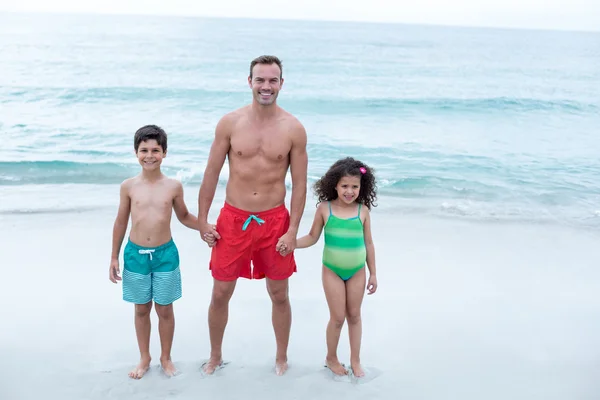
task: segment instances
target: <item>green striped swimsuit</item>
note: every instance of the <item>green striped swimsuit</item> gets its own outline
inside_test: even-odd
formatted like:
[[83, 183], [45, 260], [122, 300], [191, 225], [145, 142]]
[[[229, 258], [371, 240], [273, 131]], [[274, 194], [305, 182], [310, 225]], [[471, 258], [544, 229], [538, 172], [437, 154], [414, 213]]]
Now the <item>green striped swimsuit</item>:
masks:
[[323, 264], [338, 275], [341, 279], [346, 280], [350, 279], [353, 275], [365, 266], [366, 258], [366, 249], [364, 239], [364, 232], [362, 222], [360, 218], [361, 204], [359, 204], [357, 217], [346, 219], [339, 218], [332, 214], [331, 205], [329, 201], [329, 216], [324, 228], [324, 232], [325, 244], [323, 252]]

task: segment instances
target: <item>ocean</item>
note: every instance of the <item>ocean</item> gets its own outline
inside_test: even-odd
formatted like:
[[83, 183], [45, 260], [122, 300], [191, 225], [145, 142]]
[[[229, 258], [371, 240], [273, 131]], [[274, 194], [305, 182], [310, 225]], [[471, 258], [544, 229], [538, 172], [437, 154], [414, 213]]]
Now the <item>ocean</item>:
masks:
[[[0, 78], [0, 192], [8, 197], [20, 190], [74, 194], [67, 203], [58, 198], [53, 207], [28, 201], [2, 202], [0, 212], [7, 213], [110, 205], [102, 195], [84, 205], [76, 202], [78, 185], [87, 185], [85, 191], [104, 191], [103, 185], [116, 185], [139, 170], [131, 145], [134, 130], [149, 123], [161, 125], [169, 135], [169, 150], [164, 173], [182, 180], [194, 192], [199, 186], [217, 121], [222, 115], [251, 101], [247, 80], [250, 60], [261, 54], [275, 54], [283, 60], [284, 86], [279, 98], [280, 105], [298, 117], [308, 132], [309, 183], [316, 181], [336, 159], [351, 155], [371, 165], [377, 174], [381, 208], [389, 212], [489, 221], [516, 221], [563, 224], [591, 229], [600, 229], [600, 139], [597, 134], [600, 123], [600, 33], [588, 33], [439, 27], [384, 24], [134, 16], [98, 16], [2, 14], [0, 18], [0, 51], [3, 60]], [[219, 186], [226, 184], [226, 166]]]

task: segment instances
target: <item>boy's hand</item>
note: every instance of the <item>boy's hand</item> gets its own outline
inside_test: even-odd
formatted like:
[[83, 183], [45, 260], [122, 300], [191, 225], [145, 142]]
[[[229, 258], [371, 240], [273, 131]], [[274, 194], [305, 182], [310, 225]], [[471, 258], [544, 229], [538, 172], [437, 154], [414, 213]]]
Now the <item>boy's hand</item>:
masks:
[[208, 223], [200, 224], [200, 228], [199, 230], [201, 235], [201, 239], [207, 243], [209, 247], [213, 247], [216, 243], [217, 240], [221, 238], [216, 230], [216, 226]]
[[112, 259], [110, 264], [109, 273], [109, 278], [111, 282], [116, 283], [122, 279], [120, 276], [119, 263], [118, 259]]
[[377, 283], [377, 279], [375, 275], [370, 275], [367, 286], [368, 294], [369, 295], [373, 294], [376, 292], [378, 284]]

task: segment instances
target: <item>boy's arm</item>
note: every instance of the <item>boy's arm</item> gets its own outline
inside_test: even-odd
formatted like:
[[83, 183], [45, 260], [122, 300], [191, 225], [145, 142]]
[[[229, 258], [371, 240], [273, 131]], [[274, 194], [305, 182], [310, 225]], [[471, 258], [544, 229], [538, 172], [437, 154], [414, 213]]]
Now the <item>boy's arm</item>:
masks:
[[217, 238], [221, 238], [212, 226], [208, 224], [208, 215], [214, 196], [218, 182], [219, 176], [230, 148], [230, 141], [231, 123], [229, 113], [219, 121], [215, 130], [215, 137], [211, 147], [198, 197], [198, 218], [199, 230], [204, 241], [206, 235], [212, 234]]
[[120, 202], [116, 218], [113, 227], [112, 244], [111, 259], [109, 273], [109, 279], [114, 283], [122, 278], [119, 275], [119, 262], [118, 260], [122, 243], [126, 232], [129, 220], [130, 212], [129, 181], [124, 181], [120, 187]]
[[189, 212], [184, 200], [184, 195], [183, 186], [180, 181], [175, 181], [175, 193], [173, 203], [173, 208], [178, 219], [183, 225], [191, 229], [195, 230], [199, 229], [198, 221], [197, 217]]
[[323, 210], [323, 204], [322, 202], [316, 210], [312, 226], [308, 234], [298, 239], [296, 248], [306, 248], [312, 246], [317, 243], [320, 237], [324, 225]]
[[366, 260], [370, 275], [367, 287], [369, 294], [373, 294], [377, 289], [376, 267], [375, 254], [375, 250], [373, 241], [372, 237], [371, 222], [370, 213], [367, 207], [363, 207], [364, 212], [366, 213], [364, 225], [364, 237], [366, 249]]

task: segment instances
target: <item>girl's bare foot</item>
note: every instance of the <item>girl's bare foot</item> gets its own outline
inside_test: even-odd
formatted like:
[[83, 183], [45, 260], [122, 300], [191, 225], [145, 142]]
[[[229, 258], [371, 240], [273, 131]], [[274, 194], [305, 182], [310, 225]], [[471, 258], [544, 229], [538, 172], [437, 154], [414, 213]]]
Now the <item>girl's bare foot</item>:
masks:
[[135, 379], [141, 379], [148, 370], [150, 365], [151, 359], [150, 357], [145, 358], [143, 357], [140, 361], [140, 362], [134, 369], [130, 371], [129, 376], [130, 378]]
[[218, 360], [211, 358], [210, 358], [207, 363], [205, 363], [202, 367], [202, 369], [205, 374], [212, 375], [215, 371], [215, 370], [219, 368], [223, 363], [222, 359]]
[[351, 362], [351, 366], [353, 373], [354, 376], [360, 378], [365, 376], [365, 373], [361, 366], [360, 362]]
[[275, 367], [275, 372], [277, 376], [281, 376], [284, 375], [288, 368], [288, 365], [286, 361], [277, 361]]
[[172, 362], [170, 358], [169, 359], [163, 360], [161, 358], [161, 366], [163, 371], [168, 377], [172, 377], [176, 375], [177, 371], [177, 370]]
[[345, 368], [339, 361], [336, 357], [331, 359], [327, 358], [326, 361], [326, 366], [335, 374], [341, 376], [347, 375], [348, 371]]

